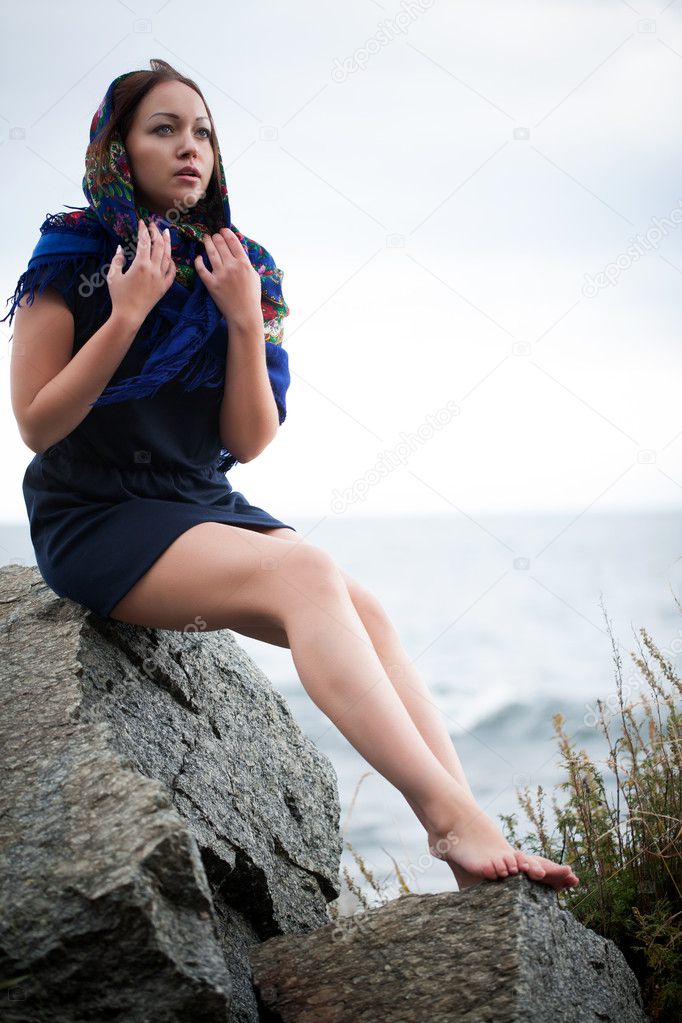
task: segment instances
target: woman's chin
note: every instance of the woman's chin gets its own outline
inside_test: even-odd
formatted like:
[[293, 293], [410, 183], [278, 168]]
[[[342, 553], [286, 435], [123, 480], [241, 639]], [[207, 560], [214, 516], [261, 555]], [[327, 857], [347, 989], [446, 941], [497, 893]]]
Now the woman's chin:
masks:
[[194, 187], [178, 181], [177, 187], [171, 189], [164, 195], [155, 196], [154, 201], [138, 200], [143, 206], [147, 207], [150, 211], [167, 220], [172, 220], [185, 212], [189, 212], [206, 196], [206, 192], [199, 186]]
[[175, 206], [180, 203], [188, 208], [194, 207], [207, 194], [200, 185], [194, 186], [189, 186], [185, 183], [179, 182], [177, 187], [173, 192], [171, 206]]

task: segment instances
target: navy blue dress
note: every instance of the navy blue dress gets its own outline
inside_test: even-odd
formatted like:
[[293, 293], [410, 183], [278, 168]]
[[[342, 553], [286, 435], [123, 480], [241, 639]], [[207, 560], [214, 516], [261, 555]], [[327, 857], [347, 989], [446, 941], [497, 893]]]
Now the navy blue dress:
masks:
[[[32, 459], [21, 482], [38, 567], [47, 584], [60, 596], [71, 598], [104, 618], [178, 536], [199, 522], [296, 529], [248, 502], [242, 493], [235, 491], [218, 465], [221, 446], [218, 425], [222, 388], [201, 387], [187, 393], [173, 379], [161, 387], [154, 396], [92, 408], [74, 431]], [[68, 272], [52, 281], [75, 316], [74, 355], [109, 316], [110, 308], [79, 295], [76, 285], [67, 286]], [[129, 351], [110, 380], [114, 384], [140, 367], [139, 356]], [[92, 273], [96, 273], [100, 263], [93, 257]]]

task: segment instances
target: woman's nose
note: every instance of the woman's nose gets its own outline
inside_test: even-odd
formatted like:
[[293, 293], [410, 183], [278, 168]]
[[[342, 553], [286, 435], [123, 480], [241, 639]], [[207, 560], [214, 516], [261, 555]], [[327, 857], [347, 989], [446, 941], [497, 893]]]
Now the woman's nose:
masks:
[[198, 152], [197, 144], [196, 140], [191, 133], [179, 137], [179, 149], [184, 153], [190, 150], [195, 153]]

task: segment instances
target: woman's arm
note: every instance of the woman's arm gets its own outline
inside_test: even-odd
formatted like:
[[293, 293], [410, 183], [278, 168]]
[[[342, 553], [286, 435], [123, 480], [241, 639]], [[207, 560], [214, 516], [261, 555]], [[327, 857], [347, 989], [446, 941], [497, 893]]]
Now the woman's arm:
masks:
[[223, 445], [241, 464], [252, 460], [274, 439], [279, 427], [279, 415], [269, 378], [266, 360], [263, 322], [261, 317], [258, 325], [230, 325], [227, 349], [224, 393], [220, 413], [220, 436]]
[[43, 294], [36, 294], [33, 304], [17, 308], [12, 350], [11, 369], [12, 406], [22, 439], [31, 450], [40, 453], [66, 436], [81, 423], [109, 382], [132, 343], [141, 325], [135, 320], [113, 311], [107, 320], [73, 357], [74, 317], [62, 298], [53, 289], [47, 288]]

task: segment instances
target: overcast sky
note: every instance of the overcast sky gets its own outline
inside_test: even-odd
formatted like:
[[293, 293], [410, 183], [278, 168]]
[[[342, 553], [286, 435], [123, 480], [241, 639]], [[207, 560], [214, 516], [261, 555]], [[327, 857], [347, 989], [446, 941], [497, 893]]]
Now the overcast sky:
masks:
[[[232, 485], [285, 521], [295, 515], [381, 515], [410, 512], [603, 511], [678, 507], [682, 496], [681, 325], [682, 301], [682, 141], [678, 125], [682, 90], [682, 3], [615, 0], [461, 3], [432, 0], [261, 3], [31, 1], [2, 7], [3, 46], [0, 140], [4, 176], [0, 273], [3, 305], [28, 261], [46, 213], [85, 203], [81, 185], [90, 121], [110, 81], [124, 71], [149, 67], [149, 58], [162, 58], [199, 83], [216, 120], [235, 226], [270, 250], [284, 274], [283, 291], [292, 312], [285, 323], [292, 378], [286, 423], [258, 460], [230, 471]], [[8, 323], [2, 333], [3, 520], [26, 521], [20, 481], [33, 453], [20, 441], [9, 397]]]

